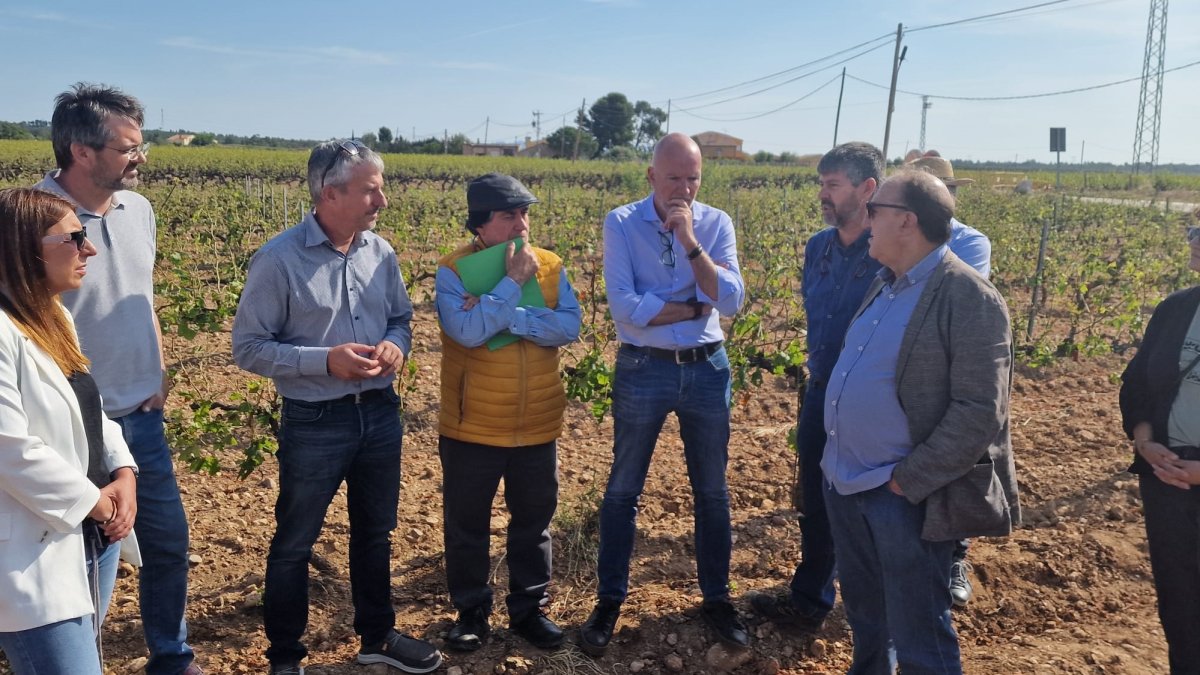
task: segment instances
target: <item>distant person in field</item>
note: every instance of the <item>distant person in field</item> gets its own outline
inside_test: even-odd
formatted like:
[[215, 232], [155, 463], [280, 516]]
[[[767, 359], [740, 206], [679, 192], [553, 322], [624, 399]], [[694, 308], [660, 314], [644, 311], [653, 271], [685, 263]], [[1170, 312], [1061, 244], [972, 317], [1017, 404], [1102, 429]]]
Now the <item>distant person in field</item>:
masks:
[[270, 239], [252, 258], [232, 330], [233, 357], [241, 368], [271, 378], [283, 399], [279, 437], [279, 493], [275, 508], [277, 526], [268, 553], [263, 606], [271, 674], [298, 675], [308, 651], [301, 641], [308, 619], [309, 562], [332, 498], [345, 482], [350, 525], [349, 570], [354, 609], [354, 630], [360, 637], [359, 664], [385, 664], [413, 674], [435, 670], [443, 659], [435, 646], [396, 631], [391, 595], [391, 533], [396, 528], [401, 470], [402, 426], [394, 381], [410, 353], [412, 308], [393, 248], [372, 230], [388, 201], [383, 192], [383, 161], [358, 140], [324, 142], [312, 150], [307, 167], [307, 181], [314, 208], [295, 226]]
[[658, 142], [647, 175], [652, 192], [646, 199], [611, 210], [604, 223], [604, 274], [610, 308], [620, 340], [613, 391], [614, 444], [612, 465], [600, 513], [600, 540], [598, 558], [598, 603], [581, 629], [581, 647], [596, 656], [607, 648], [628, 590], [630, 562], [635, 541], [637, 508], [657, 440], [668, 414], [673, 412], [678, 420], [694, 502], [696, 563], [702, 599], [701, 614], [722, 641], [741, 648], [749, 644], [749, 634], [730, 599], [729, 568], [731, 549], [730, 509], [726, 475], [730, 429], [731, 375], [719, 319], [736, 314], [746, 297], [738, 262], [734, 226], [728, 214], [695, 200], [701, 184], [702, 158], [697, 144], [685, 134], [671, 133]]
[[87, 228], [98, 255], [90, 261], [88, 280], [79, 290], [64, 293], [61, 299], [74, 318], [84, 354], [90, 359], [106, 415], [121, 425], [126, 442], [139, 468], [137, 532], [143, 564], [138, 577], [142, 628], [149, 654], [146, 675], [198, 675], [201, 671], [187, 642], [186, 605], [187, 600], [189, 531], [173, 465], [172, 452], [165, 440], [163, 410], [170, 384], [155, 305], [153, 275], [156, 252], [156, 220], [149, 201], [131, 190], [139, 184], [139, 167], [146, 162], [149, 144], [142, 141], [143, 108], [139, 101], [115, 88], [81, 83], [58, 96], [50, 125], [57, 168], [35, 186], [72, 201], [81, 224]]
[[[801, 521], [801, 558], [786, 593], [775, 595], [758, 594], [750, 597], [754, 611], [776, 623], [809, 632], [817, 632], [834, 604], [836, 559], [824, 496], [828, 484], [820, 466], [826, 443], [824, 408], [828, 384], [850, 320], [882, 265], [870, 256], [866, 205], [882, 179], [883, 159], [881, 152], [869, 143], [852, 142], [839, 145], [822, 157], [817, 168], [820, 188], [818, 194], [823, 221], [827, 226], [806, 243], [801, 289], [807, 320], [808, 376], [797, 427]], [[958, 224], [959, 228], [952, 227], [950, 249], [983, 275], [988, 274], [990, 245], [982, 234]]]
[[952, 624], [949, 574], [955, 542], [966, 537], [1007, 535], [1021, 519], [1009, 428], [1009, 392], [1013, 363], [1009, 316], [1003, 298], [993, 286], [948, 249], [955, 201], [944, 184], [925, 172], [907, 170], [887, 179], [866, 203], [869, 254], [883, 265], [852, 320], [826, 388], [824, 418], [827, 440], [821, 463], [826, 482], [823, 487], [846, 612], [854, 637], [853, 673], [958, 673], [962, 672], [958, 640]]
[[[448, 590], [459, 615], [447, 636], [446, 646], [459, 651], [475, 651], [487, 641], [493, 594], [488, 582], [491, 571], [489, 556], [492, 504], [502, 478], [509, 519], [506, 544], [509, 590], [506, 600], [510, 629], [543, 650], [557, 648], [563, 643], [563, 631], [545, 614], [552, 559], [549, 527], [557, 506], [557, 439], [561, 435], [566, 398], [559, 368], [559, 348], [579, 339], [581, 310], [560, 257], [530, 243], [530, 205], [539, 201], [517, 179], [493, 172], [473, 180], [467, 185], [468, 229], [473, 238], [439, 260], [436, 278], [436, 301], [442, 342], [439, 450], [443, 474], [445, 560]], [[504, 246], [503, 275], [485, 293], [469, 293], [457, 265], [465, 257], [494, 246]], [[521, 306], [523, 286], [536, 283], [545, 306]], [[489, 342], [506, 334], [519, 338], [502, 346]]]
[[[1170, 295], [1156, 307], [1147, 326], [1143, 342], [1123, 373], [1120, 399], [1123, 427], [1135, 447], [1134, 462], [1129, 470], [1139, 476], [1150, 557], [1161, 622], [1168, 645], [1171, 675], [1200, 674], [1200, 486], [1200, 398], [1200, 286], [1193, 286]], [[1189, 268], [1200, 273], [1200, 211], [1195, 212], [1185, 234], [1190, 250]]]

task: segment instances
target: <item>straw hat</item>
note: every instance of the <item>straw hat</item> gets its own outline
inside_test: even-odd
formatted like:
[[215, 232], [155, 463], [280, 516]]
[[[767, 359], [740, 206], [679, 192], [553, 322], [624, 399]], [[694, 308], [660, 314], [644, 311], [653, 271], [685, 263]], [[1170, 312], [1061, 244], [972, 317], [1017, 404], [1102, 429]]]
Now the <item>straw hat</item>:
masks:
[[911, 167], [923, 170], [942, 180], [948, 186], [954, 186], [970, 184], [975, 180], [968, 178], [955, 178], [951, 162], [941, 157], [932, 157], [926, 156], [914, 160], [907, 165]]

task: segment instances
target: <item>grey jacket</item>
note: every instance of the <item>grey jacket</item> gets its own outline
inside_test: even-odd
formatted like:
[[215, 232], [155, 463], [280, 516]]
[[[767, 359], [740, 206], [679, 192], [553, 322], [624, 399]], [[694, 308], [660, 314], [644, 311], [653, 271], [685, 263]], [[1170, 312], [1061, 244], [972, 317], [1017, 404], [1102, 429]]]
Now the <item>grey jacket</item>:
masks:
[[[1009, 407], [1013, 360], [1010, 320], [1004, 300], [993, 285], [948, 251], [925, 285], [904, 334], [896, 363], [896, 393], [906, 415], [914, 447], [911, 453], [897, 464], [892, 475], [910, 503], [926, 505], [922, 538], [932, 542], [983, 536], [1005, 536], [1021, 521], [1009, 426]], [[876, 279], [858, 313], [870, 304], [883, 282]]]

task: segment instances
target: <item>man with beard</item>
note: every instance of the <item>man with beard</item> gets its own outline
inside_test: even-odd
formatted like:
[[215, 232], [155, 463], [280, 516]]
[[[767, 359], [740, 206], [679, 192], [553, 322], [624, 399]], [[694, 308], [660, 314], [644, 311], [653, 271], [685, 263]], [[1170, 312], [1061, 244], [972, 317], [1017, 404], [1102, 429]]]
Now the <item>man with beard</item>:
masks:
[[392, 246], [371, 231], [388, 202], [383, 192], [383, 162], [379, 156], [357, 140], [320, 143], [309, 156], [307, 180], [314, 208], [299, 224], [272, 238], [252, 257], [232, 331], [233, 356], [239, 367], [272, 379], [283, 400], [279, 438], [279, 493], [275, 508], [277, 527], [269, 548], [263, 601], [264, 627], [270, 644], [266, 653], [273, 675], [300, 675], [307, 650], [301, 640], [308, 618], [308, 570], [314, 543], [321, 532], [327, 508], [344, 481], [346, 485], [350, 528], [349, 565], [355, 631], [360, 637], [359, 664], [383, 663], [410, 673], [429, 673], [441, 664], [441, 654], [430, 644], [395, 631], [391, 599], [390, 538], [397, 523], [403, 430], [393, 380], [403, 368], [411, 346], [412, 308]]
[[[801, 559], [792, 578], [788, 594], [751, 596], [751, 604], [756, 612], [778, 624], [792, 626], [807, 632], [817, 632], [834, 603], [835, 554], [822, 489], [825, 482], [820, 465], [826, 441], [823, 411], [826, 387], [852, 317], [882, 265], [868, 254], [867, 204], [882, 178], [883, 156], [876, 147], [860, 141], [841, 144], [824, 155], [818, 165], [822, 219], [829, 227], [817, 233], [806, 243], [802, 282], [802, 295], [807, 317], [808, 378], [797, 427], [801, 521]], [[955, 228], [949, 248], [984, 276], [988, 275], [990, 246], [982, 247], [979, 240], [987, 243], [986, 237], [976, 231], [965, 232]]]
[[[100, 391], [106, 415], [119, 423], [141, 473], [136, 490], [136, 530], [142, 557], [139, 586], [142, 627], [150, 657], [145, 669], [149, 675], [200, 674], [189, 644], [184, 616], [188, 581], [188, 527], [163, 426], [163, 409], [169, 386], [158, 319], [154, 310], [153, 269], [156, 252], [156, 220], [149, 201], [131, 190], [138, 185], [139, 171], [149, 147], [142, 137], [143, 107], [137, 100], [115, 88], [80, 83], [57, 97], [51, 123], [53, 148], [57, 167], [35, 186], [70, 200], [98, 253], [89, 263], [88, 280], [79, 290], [62, 294], [62, 302], [72, 313], [83, 351], [91, 362], [91, 373]], [[101, 559], [100, 583], [111, 585], [115, 579], [116, 560], [111, 560], [111, 572], [105, 572], [106, 561]]]

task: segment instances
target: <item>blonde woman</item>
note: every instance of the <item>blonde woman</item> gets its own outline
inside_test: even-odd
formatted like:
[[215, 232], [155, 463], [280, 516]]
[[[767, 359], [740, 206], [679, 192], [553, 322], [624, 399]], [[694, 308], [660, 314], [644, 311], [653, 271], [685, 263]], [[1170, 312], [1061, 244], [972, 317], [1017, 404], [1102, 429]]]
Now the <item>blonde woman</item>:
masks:
[[101, 674], [97, 630], [115, 578], [117, 543], [131, 534], [136, 512], [135, 489], [136, 467], [116, 425], [105, 418], [69, 316], [58, 300], [59, 293], [79, 287], [86, 273], [87, 259], [96, 254], [70, 204], [54, 195], [30, 189], [0, 189], [0, 645], [15, 675], [42, 673]]

